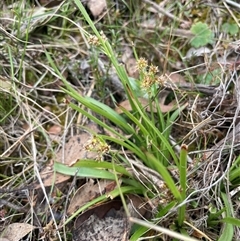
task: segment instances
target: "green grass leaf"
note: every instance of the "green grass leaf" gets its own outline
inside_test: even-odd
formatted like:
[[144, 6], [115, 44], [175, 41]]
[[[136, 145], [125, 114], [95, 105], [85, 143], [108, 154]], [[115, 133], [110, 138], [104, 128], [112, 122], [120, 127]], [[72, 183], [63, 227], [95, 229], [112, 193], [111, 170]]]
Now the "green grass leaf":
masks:
[[207, 24], [205, 23], [199, 22], [197, 23], [192, 25], [190, 31], [195, 35], [191, 41], [191, 45], [196, 48], [209, 44], [213, 43], [214, 34], [212, 32], [209, 28]]
[[[222, 230], [222, 232], [220, 238], [219, 237], [218, 241], [232, 241], [233, 236], [234, 232], [234, 228], [232, 223], [228, 222], [228, 223], [226, 222]], [[226, 208], [226, 216], [230, 217], [232, 212], [232, 206], [228, 199], [227, 195], [225, 193], [221, 193], [221, 196], [223, 200], [225, 208]]]
[[114, 163], [104, 161], [98, 162], [94, 160], [80, 160], [74, 164], [74, 167], [84, 167], [93, 168], [98, 169], [96, 168], [103, 169], [113, 169], [117, 172], [125, 175], [131, 177], [131, 175], [125, 168]]
[[150, 162], [152, 162], [155, 168], [155, 169], [161, 176], [172, 193], [175, 198], [179, 201], [181, 201], [181, 195], [178, 189], [176, 184], [175, 183], [166, 167], [150, 153], [148, 152], [146, 152], [146, 156], [147, 156]]
[[106, 170], [98, 168], [90, 167], [70, 167], [60, 163], [56, 162], [54, 164], [54, 170], [60, 173], [67, 175], [76, 176], [84, 178], [100, 178], [104, 179], [115, 180], [115, 175]]
[[231, 217], [227, 217], [221, 220], [222, 222], [234, 225], [240, 227], [240, 220], [236, 218]]
[[130, 241], [136, 241], [140, 239], [138, 238], [141, 238], [149, 229], [149, 228], [142, 226], [136, 226], [135, 225], [136, 229], [135, 231], [133, 226], [133, 228], [134, 232], [130, 239]]
[[[181, 191], [182, 201], [186, 198], [187, 180], [187, 160], [188, 148], [184, 143], [181, 147], [180, 156], [180, 164], [179, 168], [180, 172], [180, 181]], [[186, 215], [185, 213], [186, 211], [186, 205], [182, 205], [179, 210], [179, 214], [178, 221], [179, 226], [182, 226], [183, 223]]]

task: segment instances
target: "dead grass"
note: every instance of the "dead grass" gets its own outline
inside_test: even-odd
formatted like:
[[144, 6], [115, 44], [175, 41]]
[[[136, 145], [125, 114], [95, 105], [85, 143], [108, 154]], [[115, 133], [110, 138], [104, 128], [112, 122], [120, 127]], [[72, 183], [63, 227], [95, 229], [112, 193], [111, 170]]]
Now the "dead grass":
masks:
[[[68, 107], [69, 97], [62, 91], [63, 84], [51, 67], [44, 52], [48, 51], [63, 75], [76, 90], [83, 95], [91, 96], [114, 108], [114, 102], [120, 103], [126, 97], [120, 82], [112, 71], [112, 67], [105, 56], [100, 54], [90, 47], [84, 36], [84, 31], [93, 34], [72, 1], [55, 2], [56, 6], [49, 8], [42, 7], [30, 1], [3, 1], [2, 6], [0, 32], [1, 65], [0, 70], [0, 116], [1, 126], [0, 151], [0, 222], [2, 229], [13, 223], [33, 223], [40, 230], [29, 235], [27, 240], [53, 240], [72, 240], [70, 226], [62, 227], [65, 221], [64, 214], [76, 188], [82, 186], [83, 181], [69, 178], [62, 188], [49, 192], [51, 185], [47, 186], [41, 174], [49, 167], [60, 149], [70, 137], [82, 132], [80, 126], [86, 125], [88, 119]], [[240, 6], [229, 1], [210, 4], [206, 1], [163, 1], [159, 3], [150, 0], [139, 1], [109, 1], [107, 9], [94, 17], [96, 27], [104, 32], [112, 45], [120, 62], [124, 64], [130, 77], [136, 77], [135, 57], [143, 57], [159, 67], [160, 74], [166, 77], [165, 89], [173, 94], [167, 96], [165, 106], [173, 100], [185, 99], [188, 104], [173, 125], [171, 144], [177, 147], [183, 143], [189, 145], [189, 165], [188, 169], [189, 195], [185, 201], [188, 205], [187, 218], [197, 230], [189, 234], [193, 237], [206, 240], [218, 240], [228, 224], [219, 222], [224, 212], [228, 216], [239, 218], [239, 147], [240, 139], [239, 108], [239, 31], [233, 35], [221, 29], [224, 23], [240, 26], [238, 21]], [[191, 40], [193, 35], [189, 28], [196, 22], [205, 22], [214, 34], [214, 43], [205, 46], [208, 52], [199, 47], [195, 54], [191, 54]], [[162, 226], [170, 227], [174, 211], [160, 218]], [[235, 222], [233, 240], [240, 239], [239, 226]], [[171, 240], [167, 237], [148, 238], [148, 240]], [[151, 207], [159, 208], [154, 199], [149, 201]], [[28, 191], [34, 182], [36, 193]], [[149, 236], [156, 236], [155, 232], [148, 232]], [[221, 193], [227, 196], [225, 201]], [[175, 73], [175, 80], [170, 74]], [[231, 203], [226, 206], [226, 200]]]

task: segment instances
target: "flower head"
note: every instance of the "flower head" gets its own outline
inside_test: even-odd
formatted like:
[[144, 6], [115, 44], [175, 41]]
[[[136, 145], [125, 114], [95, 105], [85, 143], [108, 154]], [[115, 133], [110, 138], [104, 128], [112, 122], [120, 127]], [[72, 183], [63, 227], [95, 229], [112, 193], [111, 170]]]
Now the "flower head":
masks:
[[137, 61], [137, 66], [138, 70], [143, 71], [145, 70], [148, 65], [147, 60], [146, 59], [141, 57], [141, 59], [140, 57]]

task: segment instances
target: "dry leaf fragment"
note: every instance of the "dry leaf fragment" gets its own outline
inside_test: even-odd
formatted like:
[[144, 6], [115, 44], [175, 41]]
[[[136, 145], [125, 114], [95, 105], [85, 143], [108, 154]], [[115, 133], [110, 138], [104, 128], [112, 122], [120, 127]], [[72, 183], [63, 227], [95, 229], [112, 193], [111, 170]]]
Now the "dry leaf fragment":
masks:
[[[58, 162], [63, 163], [70, 166], [80, 159], [96, 159], [94, 158], [98, 156], [96, 152], [86, 151], [85, 148], [86, 143], [88, 142], [91, 137], [91, 134], [84, 132], [82, 133], [74, 136], [69, 139], [69, 140], [57, 153], [54, 160], [52, 160], [50, 165], [43, 169], [40, 174], [44, 185], [46, 187], [62, 183], [70, 179], [70, 176], [65, 175], [58, 173], [57, 172], [54, 176], [53, 165], [54, 161]], [[89, 128], [95, 132], [99, 132], [99, 129], [97, 129], [96, 124], [91, 124], [87, 126]]]
[[105, 9], [107, 8], [107, 4], [105, 0], [88, 0], [87, 5], [89, 9], [94, 17], [98, 17], [104, 10]]
[[139, 78], [139, 72], [137, 68], [137, 62], [135, 58], [133, 56], [133, 52], [131, 48], [127, 47], [126, 47], [122, 55], [121, 60], [124, 64], [129, 77], [131, 77], [137, 79]]
[[[69, 180], [70, 178], [70, 176], [65, 175], [58, 173], [54, 173], [53, 168], [51, 167], [47, 167], [43, 169], [40, 174], [44, 187], [48, 187], [59, 184], [63, 183]], [[36, 189], [40, 187], [39, 183], [35, 188], [37, 188]]]
[[93, 180], [91, 180], [85, 184], [78, 189], [75, 194], [73, 198], [72, 198], [67, 211], [68, 215], [69, 215], [73, 214], [76, 210], [80, 208], [85, 204], [90, 201], [105, 193], [112, 191], [116, 186], [116, 182], [115, 181], [105, 180], [100, 180], [98, 183], [94, 184]]
[[3, 232], [2, 238], [5, 238], [9, 240], [10, 241], [17, 241], [21, 239], [36, 228], [35, 226], [25, 223], [13, 223], [9, 225], [8, 225]]
[[137, 68], [137, 62], [135, 58], [129, 58], [125, 63], [126, 69], [129, 77], [131, 77], [137, 79], [139, 78], [139, 72]]
[[187, 52], [186, 56], [182, 58], [188, 60], [192, 58], [192, 57], [196, 57], [203, 56], [207, 54], [211, 53], [212, 50], [208, 49], [210, 48], [204, 47], [200, 47], [196, 49], [192, 47], [193, 48], [190, 48]]
[[168, 75], [167, 76], [171, 81], [172, 82], [177, 85], [182, 84], [186, 84], [185, 78], [181, 75], [177, 73], [171, 73]]
[[[165, 94], [163, 97], [159, 99], [159, 104], [158, 102], [161, 111], [163, 112], [161, 113], [166, 113], [171, 111], [178, 107], [176, 107], [176, 103], [177, 102], [173, 101], [166, 105], [164, 103], [166, 99], [167, 96]], [[123, 113], [123, 112], [121, 108], [122, 107], [128, 111], [132, 111], [132, 108], [130, 103], [129, 100], [124, 100], [126, 101], [121, 102], [115, 110], [116, 112], [120, 114]], [[149, 104], [149, 100], [148, 100], [145, 98], [140, 97], [138, 100], [144, 108], [145, 106], [148, 112], [149, 110], [150, 112]], [[152, 108], [153, 112], [157, 113], [156, 103], [152, 103]]]
[[96, 197], [96, 190], [94, 190], [93, 185], [94, 187], [93, 180], [90, 180], [90, 181], [81, 186], [76, 192], [70, 202], [67, 212], [68, 215], [70, 215], [72, 214], [80, 208], [86, 203]]
[[[91, 134], [84, 132], [80, 134], [72, 137], [71, 137], [64, 147], [61, 148], [57, 153], [54, 160], [51, 160], [50, 164], [43, 169], [40, 173], [41, 178], [43, 185], [45, 188], [50, 187], [56, 185], [62, 184], [67, 181], [72, 177], [70, 176], [61, 174], [61, 173], [54, 172], [53, 165], [55, 161], [64, 163], [70, 166], [73, 162], [74, 163], [80, 159], [94, 159], [97, 155], [97, 153], [85, 150], [85, 145], [90, 138], [91, 138]], [[85, 126], [94, 132], [94, 133], [98, 133], [99, 131], [96, 124], [88, 124], [90, 125]], [[31, 185], [31, 190], [32, 188], [36, 190], [37, 190], [43, 187], [37, 182], [36, 182]]]
[[2, 76], [0, 76], [0, 91], [4, 90], [2, 91], [6, 92], [10, 91], [10, 90], [12, 86], [12, 84], [9, 79], [6, 78]]
[[59, 135], [62, 131], [62, 127], [58, 125], [54, 125], [52, 126], [48, 129], [48, 133], [54, 135]]
[[92, 151], [86, 151], [85, 146], [89, 141], [92, 137], [89, 133], [81, 133], [81, 134], [71, 137], [70, 139], [64, 147], [64, 151], [62, 148], [57, 154], [55, 160], [59, 162], [63, 163], [69, 166], [71, 166], [75, 164], [78, 160], [83, 159], [95, 159], [98, 155], [96, 152]]

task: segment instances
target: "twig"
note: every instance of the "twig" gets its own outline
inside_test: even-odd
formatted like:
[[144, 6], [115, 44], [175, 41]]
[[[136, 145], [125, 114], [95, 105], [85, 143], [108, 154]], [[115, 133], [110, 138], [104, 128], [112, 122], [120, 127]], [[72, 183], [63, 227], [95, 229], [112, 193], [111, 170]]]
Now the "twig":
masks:
[[168, 12], [168, 11], [161, 7], [157, 4], [154, 2], [150, 0], [143, 0], [143, 2], [144, 2], [151, 5], [154, 8], [161, 13], [167, 16], [175, 21], [185, 23], [187, 22], [179, 18]]
[[[233, 13], [226, 3], [223, 1], [223, 3], [226, 8], [232, 17], [235, 21], [237, 24], [239, 28], [240, 26], [239, 21], [238, 20]], [[228, 0], [226, 0], [226, 2], [236, 7], [240, 8], [240, 5], [232, 1]]]
[[194, 35], [190, 30], [180, 29], [172, 29], [164, 26], [160, 26], [155, 23], [155, 24], [150, 23], [146, 22], [138, 24], [138, 26], [146, 29], [146, 31], [155, 31], [153, 32], [157, 31], [155, 30], [164, 31], [171, 34], [173, 36], [179, 36], [183, 38], [190, 38], [194, 37]]
[[[236, 3], [235, 1], [229, 0], [225, 0], [226, 3], [235, 7], [239, 8], [240, 10], [240, 4]], [[224, 1], [223, 0], [223, 2], [224, 2]]]
[[29, 212], [27, 211], [29, 211], [29, 207], [28, 209], [27, 205], [23, 207], [21, 206], [16, 205], [11, 202], [8, 201], [4, 199], [0, 199], [0, 205], [4, 205], [8, 207], [17, 211]]
[[212, 96], [213, 95], [217, 92], [218, 86], [216, 85], [210, 86], [202, 84], [183, 83], [178, 84], [175, 86], [173, 86], [171, 82], [167, 82], [163, 84], [166, 90], [172, 90], [170, 91], [177, 89], [175, 88], [187, 91], [194, 91], [202, 93], [208, 95]]

